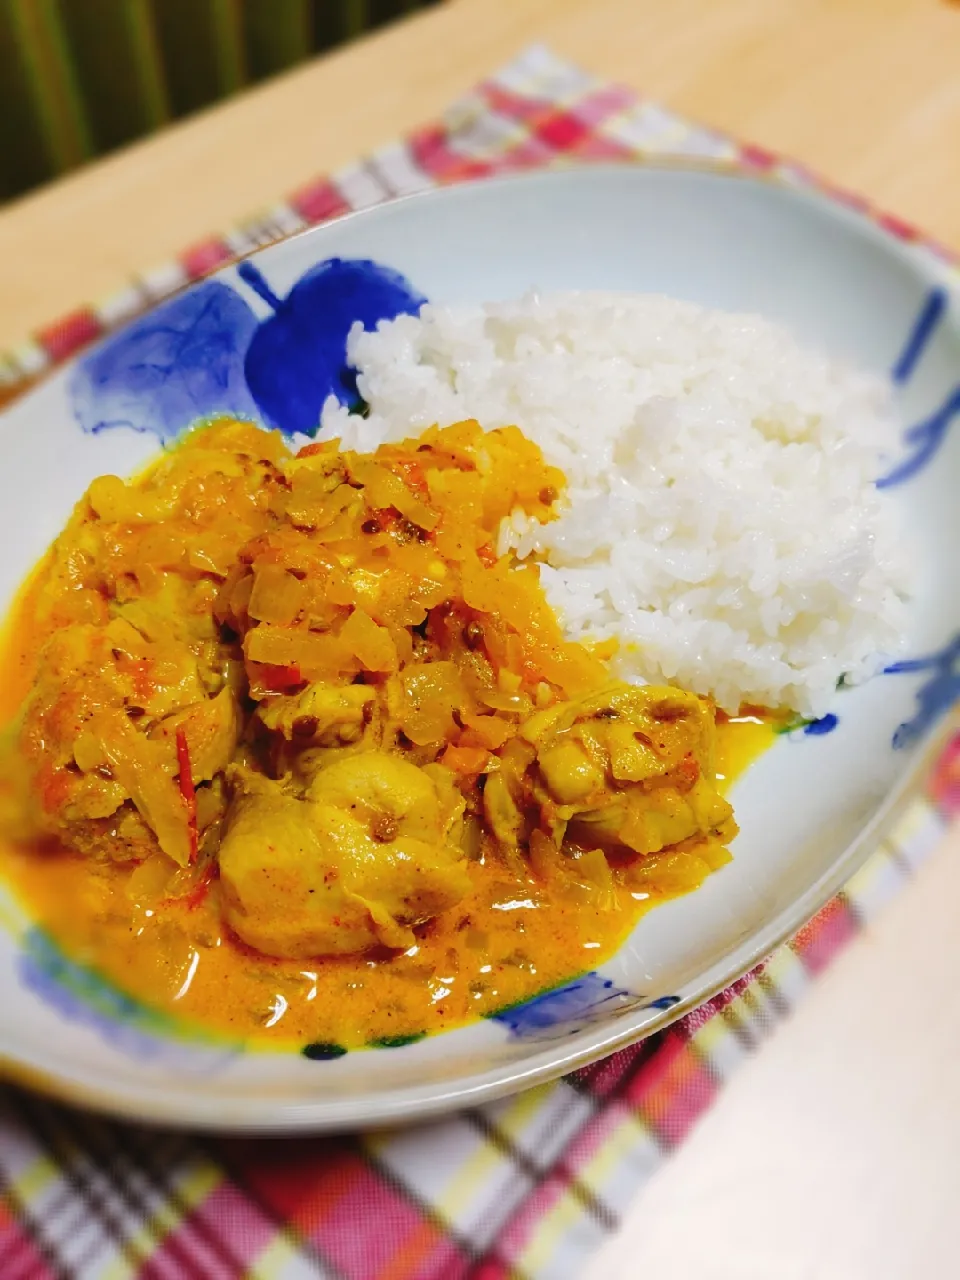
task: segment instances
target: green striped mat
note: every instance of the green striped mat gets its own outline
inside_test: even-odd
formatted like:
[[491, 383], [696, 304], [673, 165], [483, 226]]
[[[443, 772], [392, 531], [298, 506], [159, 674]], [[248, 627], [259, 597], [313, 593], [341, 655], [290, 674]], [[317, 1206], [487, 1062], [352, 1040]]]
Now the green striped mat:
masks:
[[294, 65], [322, 51], [434, 0], [0, 0], [0, 201], [9, 198], [163, 125]]

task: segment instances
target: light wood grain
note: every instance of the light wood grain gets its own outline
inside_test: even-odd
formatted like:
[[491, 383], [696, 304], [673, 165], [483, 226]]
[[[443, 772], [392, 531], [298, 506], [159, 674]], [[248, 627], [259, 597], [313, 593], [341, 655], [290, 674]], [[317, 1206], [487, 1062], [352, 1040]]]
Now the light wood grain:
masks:
[[946, 1280], [960, 1273], [956, 1252], [956, 1206], [960, 1198], [960, 1120], [956, 1067], [960, 1038], [960, 955], [956, 924], [960, 890], [960, 834], [951, 836], [916, 880], [805, 995], [799, 1011], [725, 1086], [723, 1097], [635, 1202], [618, 1234], [596, 1256], [581, 1280]]
[[77, 305], [120, 290], [132, 274], [168, 259], [187, 245], [273, 203], [313, 176], [333, 169], [440, 112], [445, 104], [535, 40], [702, 120], [803, 160], [837, 181], [860, 190], [957, 247], [960, 239], [960, 11], [933, 0], [453, 0], [177, 126], [0, 211], [0, 348]]
[[[80, 302], [108, 295], [135, 273], [277, 200], [313, 175], [329, 171], [423, 121], [535, 39], [600, 74], [620, 80], [704, 122], [795, 157], [960, 248], [960, 9], [932, 0], [456, 0], [303, 69], [0, 211], [0, 348]], [[727, 1088], [703, 1124], [635, 1204], [621, 1232], [591, 1268], [590, 1280], [656, 1275], [659, 1280], [882, 1280], [955, 1274], [953, 1208], [960, 1193], [960, 1117], [954, 1066], [960, 1047], [960, 938], [954, 922], [960, 895], [960, 837], [954, 837], [892, 908], [816, 985], [793, 1019]]]

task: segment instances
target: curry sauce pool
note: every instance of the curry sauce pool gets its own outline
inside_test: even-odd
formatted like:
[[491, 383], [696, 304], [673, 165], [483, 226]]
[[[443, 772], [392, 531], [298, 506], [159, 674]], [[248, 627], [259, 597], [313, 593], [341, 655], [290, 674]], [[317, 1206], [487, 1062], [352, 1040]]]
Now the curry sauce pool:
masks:
[[[313, 962], [268, 959], [247, 948], [222, 927], [215, 889], [198, 906], [129, 897], [131, 871], [109, 863], [91, 868], [86, 859], [62, 850], [38, 856], [31, 850], [11, 848], [4, 851], [4, 874], [33, 918], [52, 935], [71, 958], [92, 967], [126, 993], [191, 1024], [269, 1048], [294, 1048], [317, 1043], [354, 1049], [388, 1037], [434, 1033], [462, 1025], [561, 983], [607, 960], [649, 908], [697, 886], [687, 878], [635, 890], [618, 887], [616, 909], [576, 899], [566, 899], [506, 880], [498, 866], [471, 864], [472, 893], [460, 910], [446, 913], [405, 953], [326, 958]], [[719, 727], [719, 746], [730, 779], [747, 767], [774, 739], [770, 725], [733, 721]]]
[[737, 828], [715, 782], [761, 748], [770, 732], [749, 718], [715, 727], [712, 704], [680, 690], [620, 685], [609, 677], [603, 652], [564, 640], [532, 569], [493, 551], [499, 522], [516, 510], [547, 521], [564, 480], [515, 429], [485, 434], [469, 422], [364, 456], [321, 444], [292, 457], [276, 436], [228, 422], [194, 434], [138, 481], [96, 480], [14, 614], [7, 668], [20, 674], [6, 710], [22, 708], [9, 773], [12, 842], [3, 857], [4, 872], [35, 918], [70, 955], [153, 1007], [250, 1041], [348, 1046], [402, 1042], [515, 1004], [604, 960], [651, 905], [692, 889], [729, 857], [725, 845]]
[[[96, 864], [63, 850], [44, 852], [12, 847], [4, 849], [4, 874], [28, 910], [74, 960], [91, 966], [127, 994], [192, 1024], [268, 1047], [295, 1047], [317, 1043], [355, 1048], [385, 1037], [437, 1032], [461, 1025], [561, 983], [609, 957], [648, 909], [695, 886], [686, 883], [651, 885], [648, 891], [618, 888], [616, 910], [577, 900], [560, 900], [546, 892], [531, 899], [529, 887], [505, 881], [497, 866], [471, 866], [473, 893], [462, 909], [439, 918], [428, 934], [401, 955], [326, 958], [313, 964], [264, 958], [246, 947], [222, 927], [215, 889], [198, 905], [130, 898], [131, 871], [120, 864]], [[750, 719], [730, 721], [718, 727], [718, 758], [731, 782], [773, 741], [772, 723]]]

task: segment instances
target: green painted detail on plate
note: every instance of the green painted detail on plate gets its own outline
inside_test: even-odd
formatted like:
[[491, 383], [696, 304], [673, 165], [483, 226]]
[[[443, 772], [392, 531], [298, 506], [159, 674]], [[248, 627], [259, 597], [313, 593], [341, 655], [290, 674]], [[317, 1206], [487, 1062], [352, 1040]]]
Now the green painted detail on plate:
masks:
[[423, 1031], [402, 1035], [385, 1036], [376, 1038], [369, 1042], [369, 1048], [397, 1048], [416, 1043], [425, 1038], [427, 1033]]
[[312, 1042], [303, 1046], [301, 1050], [302, 1055], [312, 1061], [322, 1061], [335, 1060], [346, 1055], [348, 1051], [345, 1047], [333, 1042]]
[[776, 724], [774, 730], [775, 736], [782, 736], [804, 728], [813, 722], [811, 719], [798, 715], [793, 715], [787, 719]]

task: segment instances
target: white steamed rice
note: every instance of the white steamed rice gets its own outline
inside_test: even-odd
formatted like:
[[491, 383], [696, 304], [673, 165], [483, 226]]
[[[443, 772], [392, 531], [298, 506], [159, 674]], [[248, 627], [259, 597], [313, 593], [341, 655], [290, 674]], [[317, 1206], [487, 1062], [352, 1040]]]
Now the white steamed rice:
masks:
[[475, 307], [425, 306], [419, 318], [403, 316], [368, 334], [356, 326], [348, 348], [370, 416], [351, 415], [331, 399], [323, 411], [323, 430], [364, 451], [417, 434], [424, 427], [476, 417], [486, 429], [516, 423], [569, 478], [568, 502], [559, 520], [541, 527], [517, 513], [501, 532], [501, 547], [543, 556], [542, 584], [573, 639], [618, 637], [617, 673], [626, 679], [674, 682], [713, 697], [730, 712], [745, 701], [817, 716], [825, 711], [840, 678], [852, 684], [867, 678], [900, 646], [905, 622], [905, 563], [891, 501], [872, 485], [899, 435], [885, 384], [800, 347], [785, 330], [757, 316], [721, 313], [661, 297], [567, 292]]

